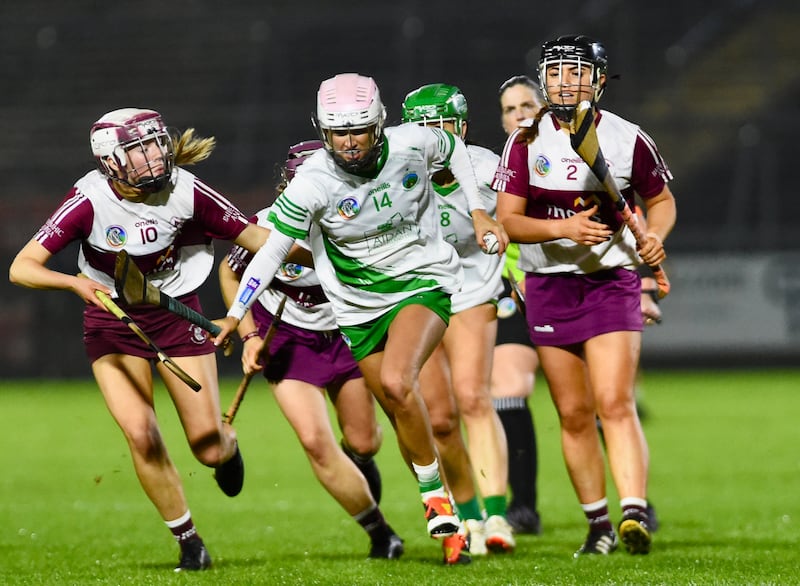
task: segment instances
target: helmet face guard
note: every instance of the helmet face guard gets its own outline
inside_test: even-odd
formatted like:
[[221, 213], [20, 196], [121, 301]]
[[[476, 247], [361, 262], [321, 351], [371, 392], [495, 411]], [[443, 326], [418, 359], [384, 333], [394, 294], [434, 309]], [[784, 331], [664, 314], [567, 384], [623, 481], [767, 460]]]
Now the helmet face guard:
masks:
[[[607, 61], [605, 49], [600, 42], [583, 35], [561, 36], [543, 45], [538, 67], [540, 87], [544, 98], [551, 110], [561, 119], [566, 121], [570, 120], [580, 99], [580, 92], [584, 90], [592, 94], [591, 102], [594, 106], [602, 95], [606, 85]], [[578, 94], [572, 104], [566, 104], [558, 100], [558, 96], [552, 96], [549, 91], [554, 85], [562, 89], [570, 86], [574, 87], [573, 93]], [[578, 73], [589, 70], [589, 85], [585, 86], [565, 81], [564, 74], [570, 68], [577, 68]], [[559, 74], [558, 82], [554, 84], [548, 79], [548, 70], [555, 67]]]
[[[372, 78], [351, 73], [338, 75], [321, 83], [318, 91], [316, 116], [312, 120], [325, 148], [332, 156], [336, 164], [347, 172], [358, 173], [370, 169], [377, 161], [382, 151], [384, 137], [383, 132], [386, 115], [377, 86]], [[367, 134], [366, 152], [359, 149], [337, 150], [334, 145], [334, 136], [359, 135]]]
[[422, 125], [437, 124], [442, 129], [444, 122], [453, 122], [455, 134], [463, 138], [466, 131], [465, 123], [468, 119], [468, 110], [466, 98], [458, 87], [445, 84], [428, 84], [408, 93], [403, 103], [402, 122], [412, 122]]
[[175, 153], [172, 138], [159, 113], [152, 110], [132, 108], [124, 108], [107, 113], [92, 125], [90, 132], [90, 144], [99, 169], [105, 176], [145, 193], [155, 193], [164, 189], [170, 181], [174, 167]]

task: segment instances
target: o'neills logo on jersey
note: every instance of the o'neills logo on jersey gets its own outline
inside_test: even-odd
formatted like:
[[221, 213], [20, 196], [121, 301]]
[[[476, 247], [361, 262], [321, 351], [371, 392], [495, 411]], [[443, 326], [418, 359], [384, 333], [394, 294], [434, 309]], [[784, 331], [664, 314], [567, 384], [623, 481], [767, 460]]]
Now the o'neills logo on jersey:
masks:
[[543, 154], [539, 154], [536, 158], [533, 167], [534, 171], [538, 176], [543, 177], [547, 176], [551, 170], [551, 163], [547, 157]]
[[419, 176], [414, 172], [409, 172], [403, 177], [402, 182], [404, 189], [409, 190], [413, 188], [417, 184], [419, 180]]
[[105, 231], [107, 243], [112, 247], [118, 248], [124, 246], [127, 241], [127, 234], [125, 230], [122, 226], [115, 225], [107, 227]]
[[353, 197], [346, 197], [337, 204], [337, 210], [340, 216], [346, 219], [350, 219], [357, 215], [360, 211], [360, 203]]

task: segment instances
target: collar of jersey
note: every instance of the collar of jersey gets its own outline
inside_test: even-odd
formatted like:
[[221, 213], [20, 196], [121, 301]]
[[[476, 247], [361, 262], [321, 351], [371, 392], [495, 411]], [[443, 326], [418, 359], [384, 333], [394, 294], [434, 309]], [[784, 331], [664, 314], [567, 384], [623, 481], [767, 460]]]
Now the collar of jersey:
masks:
[[431, 184], [436, 193], [441, 196], [447, 196], [449, 195], [459, 188], [460, 184], [457, 181], [451, 184], [446, 186], [442, 186], [435, 183], [436, 182], [431, 181]]

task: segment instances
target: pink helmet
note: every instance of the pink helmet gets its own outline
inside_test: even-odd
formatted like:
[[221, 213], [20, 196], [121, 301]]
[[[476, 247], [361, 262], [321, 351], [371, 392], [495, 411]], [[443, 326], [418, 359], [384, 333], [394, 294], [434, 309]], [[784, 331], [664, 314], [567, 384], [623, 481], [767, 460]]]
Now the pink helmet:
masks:
[[[142, 191], [152, 193], [164, 189], [171, 176], [174, 165], [175, 154], [171, 136], [159, 113], [153, 110], [136, 108], [121, 108], [107, 113], [94, 123], [90, 130], [90, 145], [100, 171], [107, 176]], [[137, 169], [131, 169], [127, 151], [138, 146], [144, 151], [144, 144], [154, 140], [157, 142], [163, 161], [163, 170], [157, 174], [147, 172], [157, 161], [150, 161], [145, 154], [146, 163]], [[116, 164], [117, 171], [108, 164], [112, 161]], [[135, 178], [133, 182], [129, 181], [132, 171]]]
[[[337, 164], [347, 171], [358, 171], [371, 166], [377, 159], [382, 148], [386, 112], [381, 100], [379, 90], [373, 78], [352, 73], [338, 75], [322, 82], [318, 92], [315, 125], [326, 148], [333, 156]], [[331, 131], [344, 130], [359, 130], [365, 128], [370, 130], [372, 142], [367, 156], [351, 161], [346, 160], [334, 151], [330, 139]]]

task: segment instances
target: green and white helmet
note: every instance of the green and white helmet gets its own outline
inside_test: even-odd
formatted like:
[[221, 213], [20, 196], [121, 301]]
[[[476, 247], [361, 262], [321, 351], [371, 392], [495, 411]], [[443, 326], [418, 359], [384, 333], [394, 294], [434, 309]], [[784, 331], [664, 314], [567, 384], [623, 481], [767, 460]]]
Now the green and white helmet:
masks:
[[458, 87], [441, 83], [425, 85], [407, 94], [402, 105], [402, 122], [412, 122], [422, 125], [427, 125], [431, 123], [437, 123], [441, 126], [443, 122], [452, 121], [455, 127], [455, 132], [460, 138], [462, 135], [463, 123], [468, 121], [468, 108], [466, 98]]

